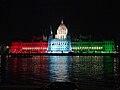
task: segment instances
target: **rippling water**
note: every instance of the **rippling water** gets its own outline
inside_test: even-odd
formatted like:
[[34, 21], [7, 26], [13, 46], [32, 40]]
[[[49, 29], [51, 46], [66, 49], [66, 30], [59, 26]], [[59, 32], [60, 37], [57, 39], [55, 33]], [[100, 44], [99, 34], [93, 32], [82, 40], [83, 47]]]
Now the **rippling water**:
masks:
[[50, 82], [74, 82], [78, 84], [78, 86], [91, 86], [116, 88], [120, 87], [119, 86], [119, 73], [120, 63], [119, 58], [115, 58], [108, 56], [33, 56], [31, 57], [1, 57], [0, 60], [0, 68], [1, 66], [0, 73], [0, 83], [2, 84], [9, 85], [7, 84], [24, 85], [44, 85]]

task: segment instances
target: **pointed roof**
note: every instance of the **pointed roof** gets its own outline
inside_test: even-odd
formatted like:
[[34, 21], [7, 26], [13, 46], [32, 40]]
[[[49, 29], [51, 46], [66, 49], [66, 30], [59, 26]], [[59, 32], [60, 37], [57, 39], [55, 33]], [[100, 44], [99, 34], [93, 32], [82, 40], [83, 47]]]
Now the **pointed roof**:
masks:
[[62, 25], [64, 23], [62, 18], [61, 23]]
[[50, 24], [50, 34], [52, 35], [53, 34], [52, 30], [52, 26]]
[[51, 29], [51, 31], [51, 36], [53, 33]]
[[67, 28], [64, 23], [63, 20], [62, 18], [61, 23], [58, 28], [59, 30], [63, 29], [67, 29]]
[[57, 30], [57, 34], [61, 34], [66, 33], [67, 35], [68, 30], [63, 21], [63, 20], [62, 18], [61, 23], [58, 28]]

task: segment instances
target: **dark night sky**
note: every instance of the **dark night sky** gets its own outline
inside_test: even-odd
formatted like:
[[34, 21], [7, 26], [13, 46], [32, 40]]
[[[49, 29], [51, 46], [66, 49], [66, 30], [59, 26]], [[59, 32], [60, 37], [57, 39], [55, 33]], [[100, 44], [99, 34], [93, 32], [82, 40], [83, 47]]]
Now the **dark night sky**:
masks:
[[51, 24], [54, 32], [55, 34], [57, 29], [59, 25], [62, 18], [63, 18], [65, 24], [68, 28], [71, 36], [75, 36], [81, 34], [89, 35], [90, 34], [96, 38], [116, 38], [119, 42], [120, 30], [120, 18], [119, 7], [119, 3], [112, 0], [64, 0], [1, 0], [0, 3], [1, 10], [0, 17], [0, 39], [1, 41], [20, 40], [29, 40], [34, 36], [39, 36], [43, 34], [43, 33], [47, 35], [48, 35], [50, 26]]

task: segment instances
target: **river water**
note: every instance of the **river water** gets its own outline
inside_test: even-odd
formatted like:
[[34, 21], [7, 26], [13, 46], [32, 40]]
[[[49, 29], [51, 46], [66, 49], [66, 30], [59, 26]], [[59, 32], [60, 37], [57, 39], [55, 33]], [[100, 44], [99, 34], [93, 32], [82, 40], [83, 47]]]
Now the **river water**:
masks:
[[22, 57], [14, 57], [6, 56], [2, 57], [1, 55], [0, 60], [0, 84], [3, 85], [33, 85], [44, 86], [51, 82], [71, 82], [76, 83], [78, 87], [83, 89], [88, 88], [95, 88], [96, 90], [99, 88], [101, 88], [109, 90], [115, 90], [119, 88], [120, 72], [120, 61], [118, 57], [102, 56], [42, 56]]

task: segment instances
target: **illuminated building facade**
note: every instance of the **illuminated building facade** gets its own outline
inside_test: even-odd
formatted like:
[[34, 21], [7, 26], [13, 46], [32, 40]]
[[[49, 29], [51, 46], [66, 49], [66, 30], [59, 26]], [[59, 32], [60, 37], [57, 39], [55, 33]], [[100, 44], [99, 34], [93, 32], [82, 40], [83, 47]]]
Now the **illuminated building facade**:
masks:
[[72, 44], [72, 49], [74, 52], [75, 53], [116, 53], [116, 50], [114, 41], [110, 40], [112, 41], [91, 41], [85, 42], [87, 41], [82, 41], [72, 42], [72, 43], [71, 46]]
[[72, 52], [71, 42], [70, 37], [68, 34], [68, 30], [66, 26], [64, 24], [62, 19], [60, 26], [59, 24], [59, 26], [57, 30], [57, 35], [56, 33], [55, 38], [53, 38], [53, 34], [51, 29], [51, 33], [49, 37], [48, 44], [48, 51], [46, 52], [51, 53], [67, 53]]
[[56, 33], [55, 38], [52, 31], [52, 30], [51, 28], [51, 32], [49, 36], [48, 41], [44, 41], [43, 39], [43, 41], [31, 42], [12, 42], [11, 46], [10, 47], [10, 52], [13, 53], [67, 53], [71, 52], [78, 53], [117, 53], [116, 48], [115, 42], [113, 40], [99, 41], [90, 41], [92, 40], [82, 41], [83, 40], [73, 41], [71, 42], [70, 36], [68, 34], [68, 30], [64, 23], [63, 24], [63, 20], [62, 20], [60, 25], [59, 26], [57, 30], [57, 35]]
[[116, 49], [114, 41], [87, 41], [89, 42], [85, 41], [80, 41], [74, 42], [70, 42], [70, 38], [68, 38], [64, 40], [56, 39], [52, 39], [52, 34], [49, 38], [48, 42], [42, 42], [44, 41], [36, 42], [12, 42], [10, 49], [10, 52], [13, 53], [67, 53], [73, 51], [75, 53], [115, 53], [117, 52]]
[[12, 42], [12, 43], [10, 51], [11, 49], [11, 53], [27, 53], [25, 54], [30, 53], [46, 53], [48, 45], [48, 43], [46, 42], [41, 41], [39, 42]]

